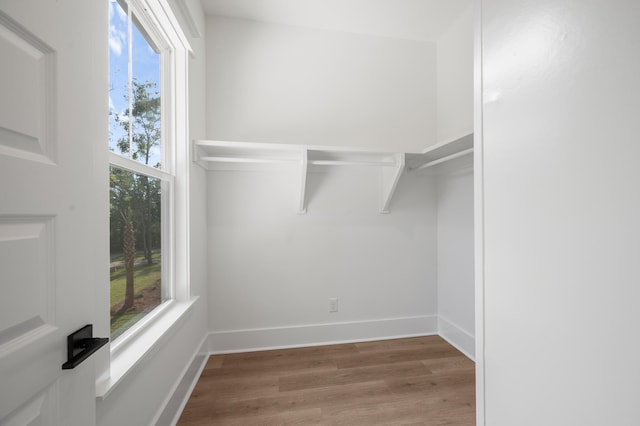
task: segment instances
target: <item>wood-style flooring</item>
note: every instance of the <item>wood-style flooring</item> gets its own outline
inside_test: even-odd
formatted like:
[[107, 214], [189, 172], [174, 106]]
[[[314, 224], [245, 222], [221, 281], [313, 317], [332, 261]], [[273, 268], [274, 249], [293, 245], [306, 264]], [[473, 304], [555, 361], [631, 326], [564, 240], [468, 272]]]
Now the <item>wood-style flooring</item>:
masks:
[[208, 361], [179, 421], [178, 426], [227, 425], [249, 426], [256, 425], [380, 425], [467, 426], [475, 424], [475, 364], [437, 335], [424, 337], [360, 343], [210, 356]]

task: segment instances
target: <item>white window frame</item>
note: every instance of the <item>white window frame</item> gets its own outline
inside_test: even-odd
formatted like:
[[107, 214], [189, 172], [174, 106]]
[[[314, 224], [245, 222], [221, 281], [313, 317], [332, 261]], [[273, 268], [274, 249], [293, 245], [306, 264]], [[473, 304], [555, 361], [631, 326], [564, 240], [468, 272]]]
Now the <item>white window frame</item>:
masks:
[[127, 4], [150, 37], [161, 51], [161, 130], [163, 157], [163, 169], [157, 169], [110, 151], [108, 163], [112, 166], [157, 178], [166, 183], [162, 188], [169, 187], [169, 197], [163, 196], [163, 214], [169, 215], [169, 220], [163, 220], [162, 228], [162, 278], [170, 281], [168, 286], [163, 285], [162, 292], [169, 291], [167, 299], [120, 336], [111, 345], [109, 366], [96, 382], [96, 394], [99, 399], [105, 399], [122, 379], [151, 352], [154, 347], [162, 342], [181, 321], [197, 299], [191, 297], [189, 270], [189, 185], [188, 68], [189, 56], [192, 52], [189, 42], [166, 0], [118, 0]]

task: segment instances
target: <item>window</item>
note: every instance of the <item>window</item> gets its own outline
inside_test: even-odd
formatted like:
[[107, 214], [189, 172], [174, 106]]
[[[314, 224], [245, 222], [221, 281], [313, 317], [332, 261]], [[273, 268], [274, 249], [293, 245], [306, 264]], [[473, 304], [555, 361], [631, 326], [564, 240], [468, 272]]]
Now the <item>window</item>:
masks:
[[136, 7], [140, 2], [130, 3], [126, 0], [109, 0], [109, 98], [110, 200], [110, 293], [111, 341], [134, 333], [147, 315], [175, 297], [174, 250], [175, 240], [175, 146], [187, 142], [176, 138], [175, 126], [177, 109], [171, 104], [170, 82], [176, 77], [172, 73], [175, 68], [175, 48], [154, 19], [153, 8]]
[[111, 354], [98, 365], [97, 398], [105, 398], [141, 360], [163, 342], [163, 338], [178, 326], [195, 304], [197, 297], [191, 297], [189, 285], [189, 174], [190, 160], [188, 121], [188, 62], [192, 52], [189, 43], [169, 5], [165, 0], [105, 0], [109, 7], [109, 139], [104, 146], [109, 151], [111, 274], [111, 295]]

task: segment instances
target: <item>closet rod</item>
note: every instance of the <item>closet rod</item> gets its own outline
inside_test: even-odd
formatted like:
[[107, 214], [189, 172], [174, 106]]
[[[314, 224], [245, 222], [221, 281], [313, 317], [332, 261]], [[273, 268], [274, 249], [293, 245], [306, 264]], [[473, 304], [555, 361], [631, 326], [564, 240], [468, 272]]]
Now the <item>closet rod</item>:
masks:
[[468, 154], [473, 152], [474, 148], [468, 148], [468, 149], [455, 153], [449, 155], [426, 163], [412, 170], [416, 171], [420, 170], [451, 160]]
[[391, 161], [357, 161], [335, 160], [312, 160], [308, 163], [312, 165], [323, 166], [385, 166], [396, 166], [397, 164]]
[[213, 162], [230, 163], [288, 163], [297, 161], [301, 161], [299, 159], [281, 158], [267, 158], [245, 157], [229, 157], [209, 156], [205, 156], [200, 158], [201, 161]]

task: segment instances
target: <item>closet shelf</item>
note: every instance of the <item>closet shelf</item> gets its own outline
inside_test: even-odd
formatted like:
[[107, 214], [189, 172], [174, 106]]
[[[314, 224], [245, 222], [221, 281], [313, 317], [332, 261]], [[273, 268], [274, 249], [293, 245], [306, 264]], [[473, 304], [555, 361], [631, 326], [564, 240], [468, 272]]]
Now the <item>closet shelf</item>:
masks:
[[[307, 157], [308, 164], [315, 166], [362, 166], [385, 167], [397, 167], [396, 153], [369, 150], [354, 148], [262, 143], [201, 140], [194, 140], [194, 161], [208, 170], [251, 169], [239, 165], [263, 164], [300, 163], [303, 157]], [[235, 166], [230, 167], [223, 164], [234, 163]]]
[[305, 200], [307, 175], [309, 171], [339, 167], [372, 167], [380, 169], [379, 209], [380, 213], [388, 213], [390, 204], [401, 175], [405, 171], [418, 171], [471, 153], [473, 149], [473, 135], [469, 134], [456, 139], [435, 145], [420, 153], [390, 152], [343, 147], [319, 146], [204, 140], [193, 140], [193, 161], [209, 171], [230, 170], [254, 170], [267, 167], [292, 167], [296, 169], [299, 182], [299, 191], [296, 202], [298, 213], [302, 214], [306, 213], [306, 204]]
[[408, 172], [415, 172], [429, 168], [473, 153], [473, 132], [458, 138], [456, 138], [431, 146], [420, 153], [406, 153], [406, 167]]

